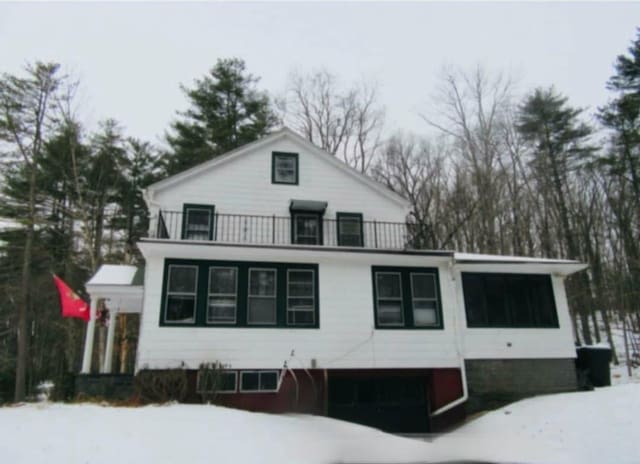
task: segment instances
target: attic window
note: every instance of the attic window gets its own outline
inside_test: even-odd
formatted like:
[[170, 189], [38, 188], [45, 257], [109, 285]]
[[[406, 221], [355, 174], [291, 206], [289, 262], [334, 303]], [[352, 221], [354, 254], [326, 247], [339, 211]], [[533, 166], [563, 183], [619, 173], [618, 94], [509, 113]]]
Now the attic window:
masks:
[[298, 185], [298, 153], [276, 152], [272, 152], [272, 184], [281, 184]]

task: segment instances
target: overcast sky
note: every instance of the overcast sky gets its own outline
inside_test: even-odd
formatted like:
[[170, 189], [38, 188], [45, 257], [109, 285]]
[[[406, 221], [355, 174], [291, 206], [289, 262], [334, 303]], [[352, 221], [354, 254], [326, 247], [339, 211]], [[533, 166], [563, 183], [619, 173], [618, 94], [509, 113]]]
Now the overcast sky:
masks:
[[184, 109], [186, 103], [178, 84], [188, 84], [205, 73], [218, 58], [243, 57], [250, 72], [262, 78], [259, 86], [273, 94], [282, 93], [291, 69], [310, 70], [324, 65], [347, 83], [363, 77], [379, 84], [389, 130], [425, 131], [425, 125], [417, 114], [427, 111], [443, 65], [454, 65], [469, 69], [480, 64], [493, 71], [505, 71], [519, 78], [519, 89], [552, 85], [570, 97], [572, 104], [593, 109], [607, 101], [605, 83], [612, 73], [612, 65], [617, 55], [626, 51], [640, 25], [640, 2], [617, 3], [349, 3], [291, 3], [97, 4], [0, 4], [0, 72], [17, 73], [24, 64], [38, 59], [58, 61], [80, 78], [82, 85], [81, 117], [91, 129], [100, 118], [113, 117], [124, 125], [128, 134], [158, 143], [177, 109]]

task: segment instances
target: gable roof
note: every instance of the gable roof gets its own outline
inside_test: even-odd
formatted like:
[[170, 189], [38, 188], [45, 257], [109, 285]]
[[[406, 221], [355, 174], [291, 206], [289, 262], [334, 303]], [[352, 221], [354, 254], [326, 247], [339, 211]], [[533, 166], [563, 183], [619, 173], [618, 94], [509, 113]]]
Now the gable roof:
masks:
[[296, 133], [286, 126], [256, 141], [244, 145], [223, 155], [214, 158], [152, 184], [143, 189], [144, 198], [148, 200], [152, 198], [154, 192], [163, 190], [219, 166], [237, 159], [254, 150], [283, 138], [287, 138], [300, 145], [304, 146], [309, 152], [347, 174], [357, 181], [376, 191], [391, 200], [404, 207], [409, 207], [409, 201], [405, 198], [378, 182], [361, 173]]

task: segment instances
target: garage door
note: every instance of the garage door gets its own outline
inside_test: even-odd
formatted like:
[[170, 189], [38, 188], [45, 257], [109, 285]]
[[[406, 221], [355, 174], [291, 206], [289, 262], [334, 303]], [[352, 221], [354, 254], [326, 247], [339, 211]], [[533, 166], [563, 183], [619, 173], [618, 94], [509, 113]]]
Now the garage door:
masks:
[[349, 421], [382, 429], [391, 432], [408, 433], [429, 432], [426, 378], [422, 377], [387, 376], [383, 377], [355, 377], [329, 376], [329, 396], [328, 413], [330, 417]]

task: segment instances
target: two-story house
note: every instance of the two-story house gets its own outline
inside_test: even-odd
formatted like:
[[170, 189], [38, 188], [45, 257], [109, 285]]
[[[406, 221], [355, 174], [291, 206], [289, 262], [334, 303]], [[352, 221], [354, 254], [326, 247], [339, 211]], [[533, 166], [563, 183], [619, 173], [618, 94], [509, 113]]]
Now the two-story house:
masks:
[[[261, 411], [308, 411], [404, 432], [435, 430], [460, 415], [465, 405], [474, 410], [489, 400], [576, 389], [574, 344], [563, 278], [586, 267], [574, 261], [477, 255], [412, 248], [412, 226], [407, 224], [409, 202], [285, 128], [260, 140], [149, 186], [144, 193], [152, 218], [149, 237], [137, 243], [146, 261], [143, 285], [134, 285], [134, 268], [124, 268], [124, 278], [114, 266], [101, 271], [86, 285], [93, 298], [109, 298], [111, 311], [142, 310], [136, 369], [165, 369], [184, 365], [190, 372], [192, 397], [205, 387], [198, 382], [197, 369], [201, 363], [219, 361], [226, 369], [217, 400], [226, 405]], [[93, 329], [90, 324], [83, 372], [89, 372]]]

